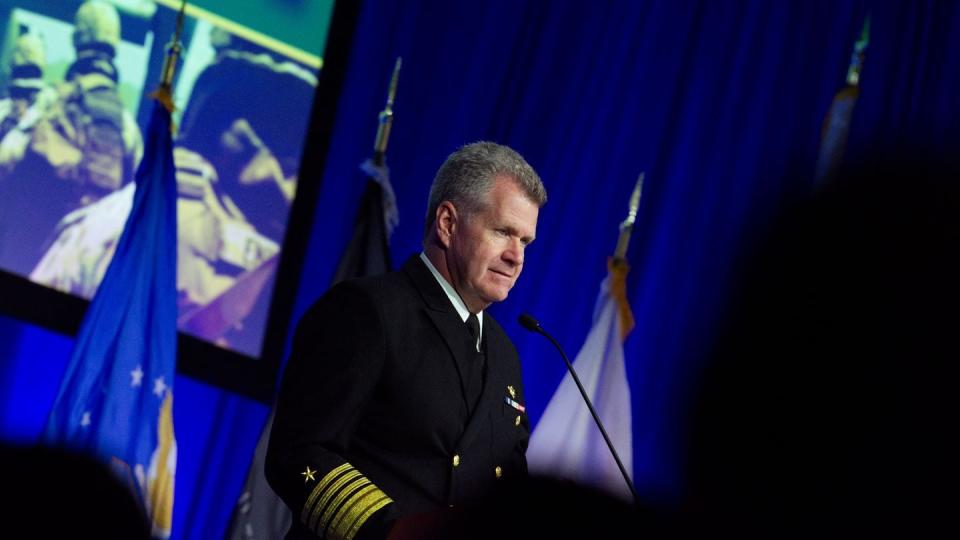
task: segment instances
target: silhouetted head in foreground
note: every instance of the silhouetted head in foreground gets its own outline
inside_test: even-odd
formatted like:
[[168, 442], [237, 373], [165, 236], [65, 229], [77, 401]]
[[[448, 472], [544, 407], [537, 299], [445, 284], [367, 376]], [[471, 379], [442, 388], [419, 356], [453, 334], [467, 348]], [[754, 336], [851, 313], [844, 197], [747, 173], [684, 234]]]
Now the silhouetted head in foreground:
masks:
[[960, 359], [960, 180], [958, 168], [929, 160], [878, 161], [839, 179], [808, 204], [784, 218], [745, 276], [744, 292], [704, 382], [690, 437], [690, 488], [685, 522], [707, 532], [725, 529], [752, 537], [833, 536], [915, 532], [948, 523], [956, 490], [958, 386], [953, 367]]
[[89, 457], [64, 450], [44, 447], [16, 446], [4, 444], [0, 446], [0, 460], [8, 471], [4, 476], [2, 504], [5, 526], [10, 532], [19, 530], [22, 537], [47, 538], [150, 539], [150, 527], [131, 489], [121, 483], [106, 466]]

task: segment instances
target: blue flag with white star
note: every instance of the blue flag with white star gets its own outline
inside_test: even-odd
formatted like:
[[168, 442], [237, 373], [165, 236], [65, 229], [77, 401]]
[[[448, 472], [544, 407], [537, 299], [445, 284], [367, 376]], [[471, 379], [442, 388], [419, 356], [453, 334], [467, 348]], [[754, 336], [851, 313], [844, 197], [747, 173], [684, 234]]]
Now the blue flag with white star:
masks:
[[46, 443], [90, 453], [107, 462], [134, 491], [151, 521], [154, 538], [170, 537], [177, 447], [173, 429], [172, 391], [176, 354], [176, 184], [173, 159], [170, 113], [161, 105], [154, 102], [144, 157], [135, 177], [136, 187], [133, 205], [112, 260], [84, 318], [45, 432]]

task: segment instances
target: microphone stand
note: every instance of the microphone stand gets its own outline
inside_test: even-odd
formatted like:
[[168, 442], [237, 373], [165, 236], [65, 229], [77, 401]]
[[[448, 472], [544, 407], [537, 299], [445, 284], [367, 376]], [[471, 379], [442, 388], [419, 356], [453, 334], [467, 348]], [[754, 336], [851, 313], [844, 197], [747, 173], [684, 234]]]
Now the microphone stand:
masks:
[[519, 322], [524, 328], [542, 335], [546, 338], [557, 348], [566, 364], [568, 370], [577, 386], [605, 441], [631, 493], [635, 503], [639, 504], [639, 498], [632, 482], [595, 409], [570, 361], [559, 343], [541, 327], [539, 322], [531, 316], [527, 314], [522, 314], [519, 318]]

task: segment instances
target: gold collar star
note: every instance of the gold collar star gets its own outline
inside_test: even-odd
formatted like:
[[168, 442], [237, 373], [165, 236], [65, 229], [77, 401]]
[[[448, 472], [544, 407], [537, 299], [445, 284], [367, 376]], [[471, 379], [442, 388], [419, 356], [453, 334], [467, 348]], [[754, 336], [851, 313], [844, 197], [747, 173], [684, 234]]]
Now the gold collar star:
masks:
[[314, 473], [318, 471], [314, 470], [311, 470], [310, 466], [307, 466], [306, 471], [301, 473], [301, 475], [305, 477], [305, 484], [309, 481], [315, 481]]

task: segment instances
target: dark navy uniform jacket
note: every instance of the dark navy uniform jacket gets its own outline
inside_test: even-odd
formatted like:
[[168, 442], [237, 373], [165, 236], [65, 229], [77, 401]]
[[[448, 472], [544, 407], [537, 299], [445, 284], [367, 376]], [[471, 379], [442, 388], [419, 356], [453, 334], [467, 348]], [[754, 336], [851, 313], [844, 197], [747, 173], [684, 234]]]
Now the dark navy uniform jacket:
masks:
[[366, 538], [383, 537], [394, 520], [408, 513], [429, 512], [482, 499], [501, 481], [526, 474], [525, 453], [529, 435], [518, 354], [501, 327], [484, 311], [481, 349], [485, 355], [485, 374], [478, 401], [467, 398], [466, 368], [479, 357], [469, 331], [435, 278], [419, 257], [411, 257], [399, 272], [339, 283], [310, 308], [298, 324], [291, 355], [282, 384], [267, 457], [266, 474], [271, 485], [293, 511], [294, 522], [288, 537]]

